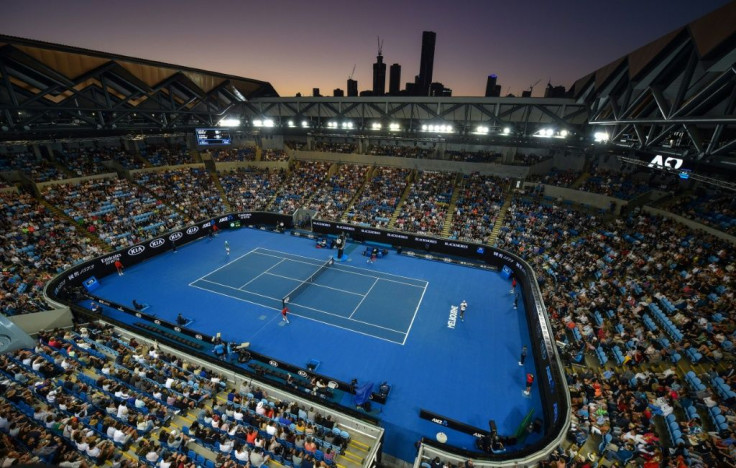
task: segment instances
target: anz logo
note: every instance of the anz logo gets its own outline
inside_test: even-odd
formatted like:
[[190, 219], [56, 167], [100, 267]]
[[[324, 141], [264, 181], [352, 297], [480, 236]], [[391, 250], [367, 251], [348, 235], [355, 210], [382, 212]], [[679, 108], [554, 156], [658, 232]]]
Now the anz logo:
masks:
[[164, 246], [165, 240], [162, 238], [158, 238], [153, 240], [148, 245], [152, 248], [157, 248], [162, 246], [163, 244]]
[[181, 239], [183, 236], [184, 235], [180, 232], [175, 232], [170, 235], [169, 238], [170, 241], [175, 241]]
[[446, 427], [448, 425], [447, 421], [439, 418], [432, 418], [431, 421], [435, 423]]
[[128, 250], [128, 255], [133, 256], [141, 254], [145, 249], [145, 246], [139, 245], [135, 246]]
[[197, 232], [198, 232], [199, 228], [198, 226], [192, 226], [186, 230], [186, 234], [191, 235]]

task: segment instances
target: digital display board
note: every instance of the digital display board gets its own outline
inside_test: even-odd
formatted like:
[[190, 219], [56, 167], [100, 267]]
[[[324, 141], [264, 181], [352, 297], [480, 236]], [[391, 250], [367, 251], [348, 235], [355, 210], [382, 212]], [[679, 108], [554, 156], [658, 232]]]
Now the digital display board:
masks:
[[229, 130], [217, 128], [197, 128], [195, 132], [198, 146], [205, 146], [228, 145], [232, 143], [231, 135]]

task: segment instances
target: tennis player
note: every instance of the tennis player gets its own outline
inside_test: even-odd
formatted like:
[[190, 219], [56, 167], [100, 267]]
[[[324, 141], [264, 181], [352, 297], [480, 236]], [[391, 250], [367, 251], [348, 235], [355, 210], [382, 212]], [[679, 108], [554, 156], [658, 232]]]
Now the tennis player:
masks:
[[227, 240], [224, 244], [225, 246], [226, 255], [229, 256], [230, 254], [230, 246]]
[[288, 324], [290, 323], [288, 318], [287, 315], [289, 311], [288, 307], [285, 304], [281, 312], [282, 317], [282, 321]]
[[460, 304], [459, 313], [461, 321], [464, 321], [464, 314], [467, 308], [467, 303], [464, 299]]

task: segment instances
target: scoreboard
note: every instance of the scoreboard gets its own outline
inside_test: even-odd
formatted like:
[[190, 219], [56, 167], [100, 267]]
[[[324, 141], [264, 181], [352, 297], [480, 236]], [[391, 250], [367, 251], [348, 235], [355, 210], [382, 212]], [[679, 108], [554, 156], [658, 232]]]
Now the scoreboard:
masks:
[[198, 147], [199, 146], [231, 145], [232, 141], [231, 135], [229, 130], [217, 128], [199, 128], [195, 130]]

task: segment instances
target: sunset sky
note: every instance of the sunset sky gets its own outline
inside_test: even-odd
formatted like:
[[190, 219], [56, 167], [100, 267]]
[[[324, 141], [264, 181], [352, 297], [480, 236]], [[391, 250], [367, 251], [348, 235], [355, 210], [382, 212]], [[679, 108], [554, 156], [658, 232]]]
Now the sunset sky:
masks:
[[578, 78], [668, 32], [730, 2], [723, 0], [562, 0], [523, 0], [502, 2], [493, 0], [420, 1], [384, 0], [365, 1], [305, 0], [238, 1], [234, 0], [62, 1], [4, 0], [0, 3], [0, 33], [171, 63], [269, 81], [281, 96], [293, 96], [297, 91], [309, 96], [313, 87], [320, 87], [322, 95], [331, 95], [334, 88], [346, 89], [346, 81], [354, 65], [360, 91], [372, 87], [372, 65], [376, 57], [378, 35], [383, 41], [384, 62], [402, 64], [402, 87], [418, 73], [422, 30], [437, 32], [434, 78], [453, 90], [453, 96], [483, 96], [487, 75], [496, 73], [504, 94], [518, 94], [539, 80], [533, 95], [541, 95], [547, 82], [568, 87]]

